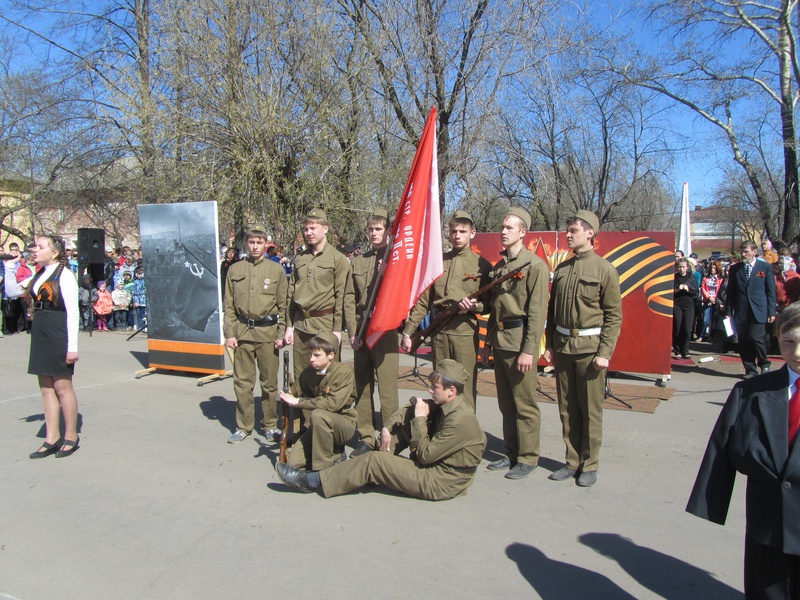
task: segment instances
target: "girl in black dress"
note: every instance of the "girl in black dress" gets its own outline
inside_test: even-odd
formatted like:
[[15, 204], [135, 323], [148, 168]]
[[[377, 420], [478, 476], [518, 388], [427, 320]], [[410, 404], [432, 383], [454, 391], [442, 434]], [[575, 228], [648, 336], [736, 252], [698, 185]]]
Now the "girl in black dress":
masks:
[[[28, 373], [38, 375], [43, 401], [46, 429], [46, 442], [35, 452], [30, 455], [31, 460], [41, 458], [54, 454], [59, 458], [69, 456], [78, 449], [77, 421], [78, 411], [77, 400], [72, 381], [75, 363], [78, 359], [77, 339], [79, 319], [78, 286], [74, 275], [66, 265], [66, 256], [63, 241], [56, 236], [46, 235], [38, 238], [33, 253], [36, 262], [42, 267], [34, 277], [28, 289], [28, 296], [33, 322]], [[65, 428], [63, 439], [60, 431], [60, 417], [63, 412]]]

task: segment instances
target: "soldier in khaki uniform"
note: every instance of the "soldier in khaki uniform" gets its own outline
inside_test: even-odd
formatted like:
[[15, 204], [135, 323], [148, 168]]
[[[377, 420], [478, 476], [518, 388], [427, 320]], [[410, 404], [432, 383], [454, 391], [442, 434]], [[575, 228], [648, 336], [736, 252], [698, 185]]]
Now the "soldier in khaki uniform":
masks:
[[447, 310], [459, 304], [461, 311], [448, 322], [441, 331], [432, 336], [433, 368], [437, 366], [439, 360], [452, 359], [462, 364], [471, 376], [471, 382], [464, 391], [465, 400], [475, 411], [476, 405], [478, 326], [476, 315], [484, 313], [486, 309], [485, 298], [469, 299], [468, 296], [486, 285], [492, 267], [490, 262], [471, 250], [470, 243], [476, 232], [471, 216], [466, 211], [456, 211], [449, 224], [449, 238], [453, 248], [443, 255], [444, 272], [415, 305], [406, 323], [401, 344], [403, 349], [408, 353], [412, 347], [410, 338], [431, 308], [435, 311]]
[[276, 395], [279, 364], [279, 350], [283, 345], [286, 318], [287, 284], [285, 273], [281, 267], [264, 256], [267, 235], [264, 226], [258, 225], [251, 227], [246, 236], [248, 258], [232, 265], [228, 270], [225, 283], [225, 305], [223, 325], [226, 346], [234, 349], [234, 388], [237, 399], [236, 414], [237, 429], [229, 439], [228, 443], [238, 443], [251, 434], [254, 427], [254, 402], [253, 393], [258, 365], [263, 413], [262, 427], [268, 439], [275, 439], [279, 434], [274, 400]]
[[563, 436], [566, 447], [566, 465], [549, 476], [554, 480], [567, 480], [579, 472], [577, 484], [583, 487], [592, 486], [596, 481], [602, 435], [602, 404], [605, 393], [605, 374], [620, 331], [622, 320], [622, 306], [618, 273], [612, 265], [593, 251], [593, 243], [599, 228], [599, 219], [591, 211], [581, 210], [567, 220], [566, 238], [573, 256], [559, 265], [555, 271], [548, 312], [545, 360], [553, 360], [556, 375], [559, 405]]
[[354, 351], [354, 367], [358, 420], [359, 442], [350, 456], [355, 457], [376, 448], [377, 444], [375, 426], [373, 422], [374, 405], [373, 400], [376, 375], [380, 397], [381, 422], [386, 423], [399, 406], [397, 383], [399, 360], [398, 338], [394, 331], [386, 332], [370, 350], [356, 333], [366, 329], [370, 317], [365, 312], [379, 274], [379, 264], [383, 258], [387, 245], [388, 213], [380, 208], [367, 219], [367, 226], [372, 248], [366, 253], [355, 257], [351, 264], [351, 275], [345, 304], [346, 318], [351, 345]]
[[511, 207], [504, 219], [501, 232], [502, 258], [491, 273], [491, 278], [496, 279], [517, 268], [529, 264], [518, 275], [507, 280], [492, 290], [486, 345], [483, 351], [483, 362], [488, 363], [489, 352], [493, 350], [498, 403], [502, 415], [504, 440], [507, 455], [487, 466], [491, 470], [511, 469], [504, 475], [510, 479], [521, 479], [528, 476], [538, 465], [540, 449], [540, 411], [536, 401], [537, 367], [542, 336], [544, 331], [548, 297], [549, 269], [543, 260], [524, 247], [524, 237], [530, 227], [531, 217], [523, 208]]
[[354, 393], [353, 366], [334, 361], [339, 339], [330, 332], [321, 332], [309, 341], [308, 345], [310, 366], [303, 371], [295, 388], [299, 393], [299, 398], [285, 391], [279, 394], [281, 401], [291, 406], [295, 406], [310, 413], [308, 428], [295, 443], [288, 458], [288, 464], [296, 469], [311, 467], [315, 471], [328, 468], [341, 456], [344, 446], [355, 434], [357, 414], [353, 407]]
[[[356, 490], [368, 484], [380, 484], [417, 498], [432, 500], [445, 500], [464, 494], [472, 482], [486, 445], [486, 437], [473, 411], [466, 403], [462, 394], [464, 387], [469, 381], [469, 375], [460, 364], [452, 360], [442, 360], [430, 377], [430, 390], [432, 401], [420, 400], [399, 410], [381, 431], [381, 446], [378, 452], [370, 452], [319, 472], [301, 471], [277, 462], [276, 469], [281, 479], [289, 486], [301, 492], [317, 491], [327, 498]], [[411, 450], [411, 458], [400, 457], [393, 451], [402, 440], [407, 440]]]
[[[293, 345], [294, 377], [298, 379], [303, 370], [309, 366], [307, 343], [320, 331], [331, 331], [340, 341], [344, 322], [344, 309], [345, 293], [350, 272], [350, 264], [345, 256], [327, 243], [328, 221], [323, 209], [312, 209], [303, 220], [303, 232], [308, 248], [297, 255], [289, 282], [287, 324], [284, 340], [285, 345]], [[339, 349], [337, 345], [336, 352], [338, 358]]]

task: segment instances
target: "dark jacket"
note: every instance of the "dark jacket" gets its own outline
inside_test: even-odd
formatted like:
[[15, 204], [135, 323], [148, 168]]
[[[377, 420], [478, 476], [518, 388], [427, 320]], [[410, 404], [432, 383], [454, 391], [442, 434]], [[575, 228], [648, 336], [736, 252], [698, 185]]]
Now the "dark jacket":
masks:
[[771, 265], [762, 260], [756, 260], [748, 280], [745, 276], [745, 263], [737, 263], [730, 267], [727, 291], [727, 305], [737, 323], [742, 324], [746, 322], [753, 323], [766, 323], [769, 317], [776, 316], [776, 289], [774, 275]]
[[761, 544], [770, 546], [789, 554], [800, 555], [800, 528], [796, 525], [800, 520], [800, 443], [796, 443], [790, 453], [788, 443], [789, 369], [785, 366], [778, 371], [770, 372], [736, 384], [730, 394], [713, 430], [694, 486], [686, 510], [695, 515], [720, 524], [725, 523], [737, 470], [747, 476], [746, 503], [746, 528], [748, 537]]
[[[695, 277], [692, 272], [687, 272], [687, 274], [682, 276], [676, 272], [674, 276], [674, 293], [673, 300], [675, 305], [687, 308], [694, 306], [694, 300], [699, 296], [699, 288]], [[682, 285], [686, 285], [688, 290], [678, 289]]]

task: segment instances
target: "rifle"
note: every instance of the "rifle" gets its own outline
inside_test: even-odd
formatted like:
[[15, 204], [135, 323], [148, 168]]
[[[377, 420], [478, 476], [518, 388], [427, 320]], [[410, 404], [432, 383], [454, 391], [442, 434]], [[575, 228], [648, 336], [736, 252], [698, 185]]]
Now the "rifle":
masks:
[[[442, 312], [438, 312], [431, 320], [430, 325], [426, 328], [411, 335], [411, 354], [414, 354], [425, 338], [437, 333], [458, 313], [460, 309], [458, 303], [456, 305]], [[527, 262], [481, 288], [467, 297], [471, 299], [476, 299], [507, 280], [518, 275], [523, 269], [532, 263]]]
[[[287, 444], [292, 434], [293, 422], [293, 408], [282, 402], [280, 405], [283, 422], [281, 430], [279, 462], [287, 463]], [[289, 393], [291, 384], [290, 379], [289, 350], [284, 350], [283, 355], [283, 391]]]

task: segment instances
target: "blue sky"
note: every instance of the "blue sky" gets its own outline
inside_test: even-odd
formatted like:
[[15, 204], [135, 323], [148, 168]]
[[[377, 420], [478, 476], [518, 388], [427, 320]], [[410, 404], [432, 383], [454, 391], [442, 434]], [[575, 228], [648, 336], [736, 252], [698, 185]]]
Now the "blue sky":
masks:
[[[726, 145], [720, 141], [719, 130], [694, 114], [688, 108], [676, 107], [669, 112], [677, 133], [693, 140], [694, 148], [690, 151], [676, 155], [674, 167], [667, 174], [671, 181], [674, 199], [674, 208], [676, 215], [679, 210], [683, 183], [689, 182], [690, 202], [693, 207], [699, 205], [708, 206], [712, 203], [714, 188], [721, 182], [724, 175], [718, 164], [732, 165], [732, 159]], [[608, 24], [614, 19], [614, 28], [632, 37], [634, 41], [651, 51], [657, 47], [656, 37], [641, 20], [625, 16], [624, 11], [630, 10], [634, 4], [623, 0], [606, 0], [602, 2], [589, 2], [586, 8], [599, 25]], [[23, 46], [18, 46], [15, 52], [15, 58], [24, 60], [28, 49]], [[27, 22], [38, 29], [47, 24], [38, 18]], [[6, 0], [0, 0], [0, 11], [6, 13], [10, 3]], [[89, 0], [89, 4], [103, 4]]]
[[[667, 174], [673, 184], [674, 205], [675, 213], [679, 214], [684, 181], [689, 184], [690, 206], [710, 206], [714, 201], [714, 190], [725, 175], [719, 164], [732, 165], [732, 156], [721, 136], [720, 130], [687, 108], [675, 105], [669, 112], [670, 118], [676, 132], [676, 140], [680, 137], [690, 138], [692, 147], [689, 151], [675, 154], [673, 167]], [[631, 16], [631, 12], [641, 3], [622, 0], [606, 0], [601, 3], [590, 3], [586, 6], [599, 26], [607, 25], [650, 53], [657, 53], [660, 44], [656, 34], [650, 25], [637, 16]]]

